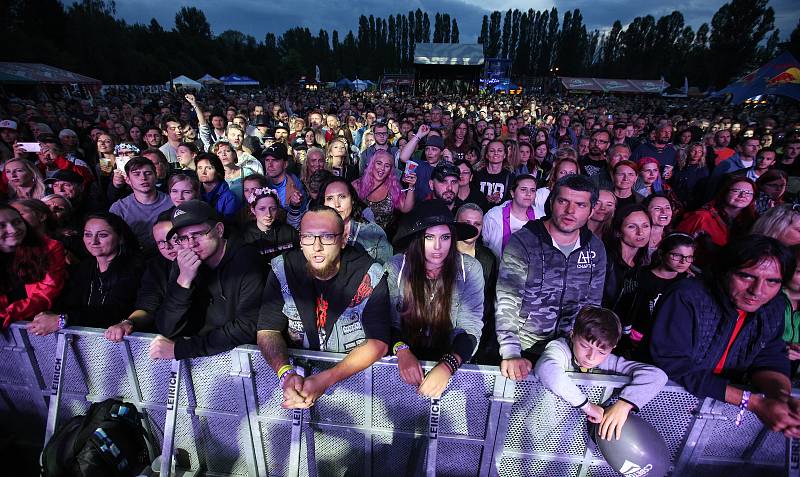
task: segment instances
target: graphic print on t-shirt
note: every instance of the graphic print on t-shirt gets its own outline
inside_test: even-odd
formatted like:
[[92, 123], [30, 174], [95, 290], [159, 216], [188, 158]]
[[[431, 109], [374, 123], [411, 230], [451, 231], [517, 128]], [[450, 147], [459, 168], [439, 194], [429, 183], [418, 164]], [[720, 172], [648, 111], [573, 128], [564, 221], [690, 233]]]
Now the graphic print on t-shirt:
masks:
[[500, 197], [505, 197], [505, 183], [501, 182], [500, 183], [492, 182], [481, 181], [479, 185], [480, 185], [480, 191], [487, 197], [499, 192]]
[[315, 314], [316, 312], [316, 323], [319, 336], [320, 344], [324, 344], [326, 340], [326, 335], [325, 326], [327, 322], [329, 302], [321, 295], [316, 298]]

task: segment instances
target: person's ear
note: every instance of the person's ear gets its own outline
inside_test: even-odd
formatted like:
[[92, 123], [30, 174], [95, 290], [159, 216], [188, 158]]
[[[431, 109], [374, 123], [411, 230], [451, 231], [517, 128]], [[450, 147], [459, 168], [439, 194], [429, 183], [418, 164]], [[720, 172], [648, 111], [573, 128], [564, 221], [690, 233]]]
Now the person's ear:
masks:
[[222, 238], [224, 233], [225, 227], [223, 223], [222, 222], [218, 222], [215, 226], [214, 228], [215, 228], [219, 237]]

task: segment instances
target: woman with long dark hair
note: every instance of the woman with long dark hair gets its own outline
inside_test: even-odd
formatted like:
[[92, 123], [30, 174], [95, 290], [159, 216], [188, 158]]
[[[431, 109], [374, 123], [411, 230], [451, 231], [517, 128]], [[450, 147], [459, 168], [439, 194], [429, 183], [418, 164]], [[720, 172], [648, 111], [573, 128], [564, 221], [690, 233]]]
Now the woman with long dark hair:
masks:
[[127, 318], [134, 309], [141, 272], [141, 264], [138, 254], [139, 248], [136, 237], [125, 222], [117, 215], [110, 213], [100, 213], [88, 215], [83, 228], [83, 242], [91, 256], [70, 269], [70, 279], [65, 288], [62, 298], [53, 311], [41, 312], [30, 326], [36, 334], [49, 334], [69, 325], [74, 325], [107, 328]]
[[649, 336], [652, 323], [652, 314], [659, 298], [672, 284], [690, 275], [690, 268], [694, 260], [695, 250], [695, 241], [691, 236], [681, 233], [674, 233], [666, 236], [660, 243], [652, 257], [650, 265], [642, 269], [636, 281], [637, 285], [635, 289], [631, 290], [626, 297], [620, 300], [619, 315], [623, 325], [623, 330], [627, 337], [623, 342], [625, 347], [631, 349], [637, 358], [647, 357], [647, 350], [639, 349], [641, 343]]
[[646, 208], [638, 204], [629, 204], [617, 209], [613, 219], [610, 232], [604, 240], [608, 258], [603, 301], [603, 306], [616, 312], [623, 293], [636, 287], [636, 277], [640, 268], [649, 263], [649, 255], [648, 250], [651, 228], [651, 220]]
[[15, 321], [29, 320], [39, 313], [50, 308], [61, 292], [65, 283], [66, 273], [65, 251], [60, 243], [41, 234], [31, 227], [16, 209], [6, 204], [0, 204], [0, 265], [4, 271], [0, 276], [0, 315], [3, 330]]
[[650, 254], [655, 251], [663, 237], [667, 235], [671, 230], [672, 222], [675, 215], [672, 204], [667, 194], [663, 192], [655, 192], [647, 197], [641, 204], [646, 208], [651, 219], [651, 233], [649, 247]]
[[[421, 395], [434, 398], [440, 397], [451, 377], [463, 362], [468, 362], [473, 356], [481, 335], [483, 311], [484, 284], [483, 273], [480, 263], [472, 257], [458, 252], [456, 245], [458, 240], [467, 240], [476, 236], [479, 231], [474, 226], [456, 221], [442, 200], [430, 200], [419, 204], [403, 223], [395, 242], [398, 247], [406, 247], [405, 252], [394, 256], [387, 264], [393, 334], [393, 352], [397, 357], [401, 378], [408, 384], [415, 387]], [[439, 362], [427, 375], [423, 374], [419, 360], [431, 360]]]
[[325, 205], [335, 209], [344, 221], [344, 234], [347, 238], [347, 244], [360, 248], [381, 264], [385, 264], [392, 255], [393, 251], [385, 232], [379, 225], [366, 219], [363, 214], [366, 208], [359, 198], [357, 193], [352, 184], [342, 177], [333, 176], [320, 187], [317, 201], [318, 205]]

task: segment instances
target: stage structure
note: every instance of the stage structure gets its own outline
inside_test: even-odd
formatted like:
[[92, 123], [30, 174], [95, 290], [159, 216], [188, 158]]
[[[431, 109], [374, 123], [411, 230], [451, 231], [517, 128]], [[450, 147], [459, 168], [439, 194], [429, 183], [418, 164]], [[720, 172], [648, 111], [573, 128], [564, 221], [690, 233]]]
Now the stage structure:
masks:
[[479, 44], [473, 44], [417, 43], [415, 47], [414, 63], [415, 69], [415, 94], [477, 94], [479, 87], [480, 79], [484, 64], [483, 45]]

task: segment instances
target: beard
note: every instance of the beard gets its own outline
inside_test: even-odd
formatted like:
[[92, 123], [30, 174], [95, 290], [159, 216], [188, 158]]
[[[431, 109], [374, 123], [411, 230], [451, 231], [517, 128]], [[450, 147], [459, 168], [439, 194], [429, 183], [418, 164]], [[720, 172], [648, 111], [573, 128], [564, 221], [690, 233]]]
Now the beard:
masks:
[[320, 268], [316, 268], [312, 266], [311, 262], [307, 261], [306, 264], [306, 270], [311, 276], [320, 280], [327, 280], [331, 278], [338, 272], [339, 266], [339, 260], [337, 257], [337, 260], [329, 262], [324, 265]]

